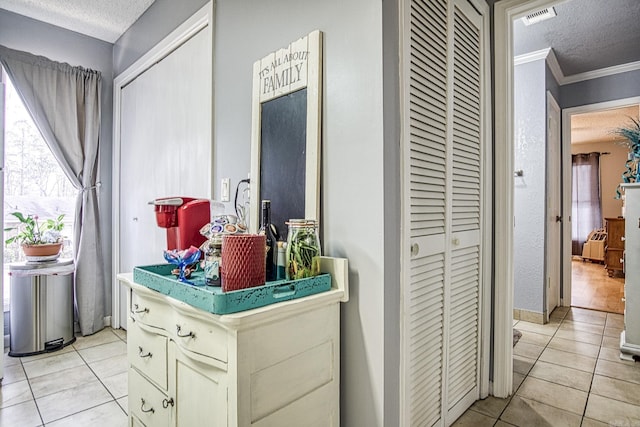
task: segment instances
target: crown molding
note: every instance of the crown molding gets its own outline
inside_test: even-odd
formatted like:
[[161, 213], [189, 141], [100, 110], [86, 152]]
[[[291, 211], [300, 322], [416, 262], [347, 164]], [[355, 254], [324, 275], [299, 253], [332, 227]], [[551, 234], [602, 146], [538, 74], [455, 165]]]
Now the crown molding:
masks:
[[556, 80], [558, 84], [563, 85], [566, 78], [563, 73], [552, 48], [546, 48], [540, 50], [521, 55], [514, 57], [514, 66], [536, 61], [541, 60], [545, 60]]
[[618, 74], [627, 72], [640, 70], [640, 61], [633, 62], [581, 73], [565, 76], [559, 64], [552, 48], [547, 48], [521, 55], [514, 56], [514, 66], [536, 61], [541, 60], [545, 60], [560, 86], [589, 80]]
[[569, 84], [613, 75], [631, 71], [635, 71], [640, 70], [640, 61], [633, 62], [619, 65], [586, 72], [573, 75], [567, 76], [563, 79], [566, 80], [561, 84]]

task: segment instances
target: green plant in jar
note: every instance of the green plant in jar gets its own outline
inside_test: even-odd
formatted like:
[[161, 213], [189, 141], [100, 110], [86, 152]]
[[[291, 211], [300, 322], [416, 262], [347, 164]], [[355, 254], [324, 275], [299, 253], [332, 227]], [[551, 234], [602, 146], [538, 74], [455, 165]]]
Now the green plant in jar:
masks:
[[319, 258], [321, 254], [320, 245], [317, 228], [317, 222], [312, 220], [290, 220], [288, 224], [289, 229], [286, 252], [286, 277], [290, 280], [316, 276], [320, 273], [320, 262]]

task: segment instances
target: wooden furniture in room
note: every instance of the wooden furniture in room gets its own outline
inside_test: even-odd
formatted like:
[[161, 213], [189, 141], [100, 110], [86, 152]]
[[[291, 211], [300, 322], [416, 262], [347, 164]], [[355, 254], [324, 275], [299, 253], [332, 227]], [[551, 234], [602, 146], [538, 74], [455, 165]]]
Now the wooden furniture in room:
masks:
[[132, 273], [117, 275], [128, 288], [128, 382], [129, 426], [172, 426], [179, 427], [202, 426], [229, 427], [305, 425], [339, 426], [340, 372], [340, 302], [348, 301], [348, 292], [346, 260], [330, 261], [322, 257], [321, 270], [332, 274], [332, 287], [329, 291], [241, 312], [223, 315], [212, 314], [133, 282]]
[[607, 237], [605, 249], [605, 267], [610, 277], [617, 275], [624, 276], [624, 261], [625, 239], [625, 218], [605, 218], [605, 226], [607, 234]]

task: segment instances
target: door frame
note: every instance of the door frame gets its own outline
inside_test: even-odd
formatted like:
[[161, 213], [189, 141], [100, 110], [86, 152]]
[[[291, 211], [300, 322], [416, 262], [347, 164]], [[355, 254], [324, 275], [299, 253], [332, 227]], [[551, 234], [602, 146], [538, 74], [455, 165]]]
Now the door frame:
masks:
[[[632, 97], [584, 105], [568, 108], [562, 110], [563, 174], [563, 205], [567, 205], [567, 209], [563, 209], [563, 217], [570, 218], [572, 202], [571, 186], [572, 172], [571, 147], [571, 115], [580, 114], [631, 106], [636, 106], [640, 104], [640, 96]], [[572, 256], [571, 242], [572, 238], [571, 233], [571, 228], [570, 226], [563, 229], [563, 241], [568, 242], [563, 247], [563, 267], [564, 271], [563, 276], [563, 305], [570, 306], [572, 291], [571, 282], [572, 266], [571, 262]]]
[[497, 397], [505, 398], [513, 393], [513, 364], [513, 287], [514, 197], [514, 145], [513, 141], [514, 121], [513, 102], [514, 88], [513, 20], [521, 17], [531, 12], [556, 4], [558, 0], [504, 0], [494, 3], [494, 118], [494, 195], [494, 286], [493, 371], [492, 394]]
[[[4, 152], [5, 116], [5, 72], [2, 66], [0, 64], [0, 151], [1, 155], [0, 170], [0, 206], [4, 206], [4, 177], [5, 171], [4, 164]], [[0, 267], [0, 293], [2, 304], [2, 310], [0, 310], [0, 328], [2, 339], [3, 353], [5, 347], [7, 347], [9, 343], [5, 341], [4, 326], [4, 287], [10, 285], [4, 282], [5, 277], [4, 270], [4, 261]], [[0, 258], [4, 260], [4, 245], [0, 245]], [[4, 376], [4, 362], [0, 367], [0, 381]], [[0, 232], [2, 237], [2, 241], [4, 241], [4, 231]]]
[[127, 325], [122, 323], [120, 318], [121, 304], [121, 289], [120, 282], [117, 276], [120, 272], [119, 250], [120, 244], [120, 220], [119, 216], [120, 206], [121, 184], [119, 179], [120, 175], [121, 141], [121, 92], [124, 87], [203, 29], [210, 25], [213, 26], [213, 2], [209, 2], [163, 39], [154, 47], [115, 78], [113, 86], [113, 136], [112, 189], [113, 222], [112, 237], [113, 244], [112, 249], [113, 271], [112, 296], [112, 328], [117, 329]]

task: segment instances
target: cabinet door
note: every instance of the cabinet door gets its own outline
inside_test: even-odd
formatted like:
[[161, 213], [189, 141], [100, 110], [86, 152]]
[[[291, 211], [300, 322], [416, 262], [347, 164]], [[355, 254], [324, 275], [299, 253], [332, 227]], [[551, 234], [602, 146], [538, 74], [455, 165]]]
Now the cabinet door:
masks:
[[607, 244], [608, 248], [613, 249], [624, 249], [625, 223], [624, 219], [612, 219], [606, 218], [607, 238]]
[[404, 5], [403, 81], [404, 221], [403, 249], [410, 253], [403, 256], [403, 324], [402, 425], [450, 425], [478, 396], [480, 313], [484, 170], [486, 109], [485, 94], [487, 56], [483, 34], [485, 18], [466, 0], [405, 0]]
[[184, 350], [174, 342], [170, 340], [169, 347], [169, 388], [173, 395], [174, 409], [175, 427], [209, 426], [207, 427], [227, 426], [227, 397], [226, 372], [206, 363], [206, 357], [194, 354]]

